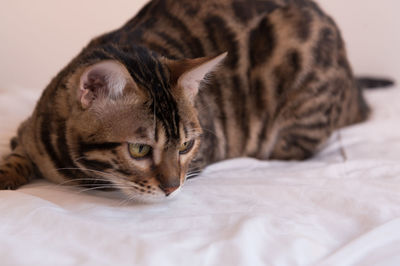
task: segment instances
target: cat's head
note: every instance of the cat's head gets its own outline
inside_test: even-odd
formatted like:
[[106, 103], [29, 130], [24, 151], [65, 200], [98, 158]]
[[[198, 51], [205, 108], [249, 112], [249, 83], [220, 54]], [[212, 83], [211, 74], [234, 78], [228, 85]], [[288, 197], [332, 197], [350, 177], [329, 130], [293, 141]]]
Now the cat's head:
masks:
[[78, 68], [69, 80], [68, 85], [73, 95], [70, 100], [74, 106], [68, 121], [68, 141], [73, 159], [78, 167], [84, 170], [85, 174], [93, 178], [94, 183], [105, 183], [104, 187], [120, 189], [128, 198], [144, 201], [157, 201], [170, 197], [181, 188], [187, 176], [190, 163], [195, 156], [200, 144], [200, 137], [202, 131], [194, 104], [201, 82], [224, 58], [226, 54], [208, 58], [169, 60], [144, 50], [96, 61]]

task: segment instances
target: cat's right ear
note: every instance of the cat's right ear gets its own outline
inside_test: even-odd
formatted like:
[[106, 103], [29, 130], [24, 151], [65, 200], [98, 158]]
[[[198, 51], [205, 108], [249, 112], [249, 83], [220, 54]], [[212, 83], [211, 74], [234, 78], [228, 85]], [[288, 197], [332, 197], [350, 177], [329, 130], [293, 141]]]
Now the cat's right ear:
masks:
[[86, 109], [91, 106], [93, 102], [99, 99], [109, 97], [107, 98], [116, 99], [122, 95], [127, 84], [133, 82], [127, 69], [119, 62], [112, 60], [105, 60], [107, 61], [102, 61], [86, 68], [81, 75], [79, 81], [79, 88], [77, 93], [78, 99], [84, 109]]
[[214, 57], [205, 57], [193, 59], [173, 60], [168, 60], [167, 63], [171, 73], [171, 82], [179, 89], [183, 90], [184, 94], [192, 103], [199, 90], [200, 82], [204, 80], [208, 73], [215, 71], [216, 67], [227, 57], [227, 52]]

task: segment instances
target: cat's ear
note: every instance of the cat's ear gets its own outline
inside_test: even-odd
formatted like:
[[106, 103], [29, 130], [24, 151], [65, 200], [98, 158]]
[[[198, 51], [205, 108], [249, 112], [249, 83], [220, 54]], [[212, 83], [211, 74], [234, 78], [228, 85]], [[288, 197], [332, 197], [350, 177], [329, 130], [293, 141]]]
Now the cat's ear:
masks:
[[184, 94], [192, 101], [197, 94], [199, 89], [200, 82], [205, 78], [207, 74], [213, 71], [221, 62], [227, 55], [227, 52], [226, 52], [215, 57], [205, 57], [193, 59], [188, 59], [173, 61], [169, 61], [168, 66], [170, 70], [172, 83], [174, 83], [178, 88], [183, 90]]
[[97, 99], [106, 97], [114, 99], [122, 95], [127, 84], [131, 79], [128, 70], [119, 62], [112, 60], [105, 60], [90, 66], [85, 69], [80, 77], [79, 84], [78, 99], [84, 109], [88, 108]]

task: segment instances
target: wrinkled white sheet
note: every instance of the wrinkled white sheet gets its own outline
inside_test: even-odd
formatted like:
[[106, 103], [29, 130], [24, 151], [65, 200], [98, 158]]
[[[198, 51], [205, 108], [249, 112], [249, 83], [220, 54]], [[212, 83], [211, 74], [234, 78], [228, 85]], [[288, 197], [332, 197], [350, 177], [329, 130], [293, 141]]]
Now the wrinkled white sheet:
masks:
[[[371, 121], [344, 129], [334, 135], [324, 149], [313, 159], [303, 162], [260, 161], [249, 159], [238, 159], [217, 164], [210, 167], [198, 178], [188, 181], [180, 194], [171, 201], [153, 205], [126, 203], [117, 193], [97, 192], [82, 192], [77, 188], [63, 187], [39, 180], [16, 191], [0, 191], [0, 265], [190, 265], [341, 265], [400, 265], [400, 88], [367, 92], [367, 96], [374, 110]], [[30, 112], [39, 93], [26, 90], [0, 91], [0, 155], [8, 151], [8, 140], [13, 134], [19, 122]], [[343, 157], [341, 150], [345, 152], [347, 160]]]

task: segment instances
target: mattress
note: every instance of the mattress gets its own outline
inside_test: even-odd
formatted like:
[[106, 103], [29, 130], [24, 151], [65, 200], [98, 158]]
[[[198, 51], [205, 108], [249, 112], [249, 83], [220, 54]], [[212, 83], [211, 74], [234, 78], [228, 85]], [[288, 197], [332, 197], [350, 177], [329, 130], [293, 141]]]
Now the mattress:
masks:
[[[15, 191], [0, 191], [0, 265], [172, 265], [291, 265], [400, 265], [400, 88], [366, 91], [367, 99], [374, 110], [369, 121], [337, 131], [315, 157], [306, 161], [262, 161], [246, 158], [235, 159], [211, 165], [198, 177], [187, 181], [180, 194], [171, 200], [155, 204], [148, 204], [128, 202], [117, 192], [84, 191], [84, 189], [56, 185], [44, 180], [38, 180]], [[8, 139], [13, 136], [18, 125], [32, 110], [41, 91], [25, 89], [4, 90], [0, 91], [0, 156], [8, 151]]]

